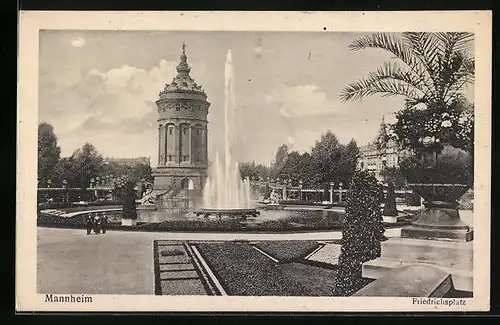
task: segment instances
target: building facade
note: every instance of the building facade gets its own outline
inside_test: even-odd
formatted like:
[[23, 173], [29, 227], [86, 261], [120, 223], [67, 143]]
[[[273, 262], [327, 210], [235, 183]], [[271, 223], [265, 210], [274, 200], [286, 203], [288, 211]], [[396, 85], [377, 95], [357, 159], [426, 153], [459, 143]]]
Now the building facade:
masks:
[[154, 179], [154, 188], [158, 190], [177, 189], [190, 189], [201, 190], [207, 176], [208, 162], [208, 122], [207, 117], [210, 104], [207, 100], [207, 96], [201, 87], [190, 76], [191, 69], [188, 64], [184, 44], [177, 69], [177, 74], [173, 79], [171, 83], [167, 83], [162, 91], [160, 91], [159, 98], [156, 102], [158, 110], [158, 164], [153, 173]]
[[[358, 168], [373, 172], [374, 176], [380, 181], [382, 181], [381, 171], [385, 168], [399, 167], [399, 150], [396, 143], [393, 141], [388, 139], [387, 132], [387, 126], [382, 117], [382, 122], [380, 126], [379, 133], [375, 141], [364, 146], [360, 146], [360, 157], [358, 160]], [[377, 142], [382, 142], [384, 145], [378, 147]]]
[[389, 144], [386, 149], [380, 150], [377, 148], [376, 144], [370, 143], [360, 148], [360, 157], [358, 160], [358, 168], [366, 170], [373, 172], [375, 176], [378, 180], [382, 180], [381, 174], [380, 174], [383, 168], [398, 167], [398, 162], [399, 152], [396, 146]]

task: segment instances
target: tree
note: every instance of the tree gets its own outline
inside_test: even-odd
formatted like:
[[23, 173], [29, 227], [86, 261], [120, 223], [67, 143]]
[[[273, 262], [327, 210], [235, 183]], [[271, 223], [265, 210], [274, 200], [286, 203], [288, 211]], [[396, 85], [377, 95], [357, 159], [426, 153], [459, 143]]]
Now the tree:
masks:
[[78, 171], [75, 164], [73, 157], [63, 157], [58, 161], [51, 174], [52, 180], [55, 186], [61, 187], [63, 185], [63, 181], [66, 180], [68, 187], [76, 187], [79, 182], [78, 179]]
[[293, 151], [288, 154], [287, 158], [278, 174], [278, 178], [285, 180], [292, 180], [293, 183], [298, 183], [301, 178], [301, 161], [302, 157], [297, 151]]
[[300, 177], [300, 180], [302, 180], [304, 186], [312, 186], [313, 184], [313, 177], [315, 174], [314, 167], [314, 163], [311, 156], [312, 155], [307, 152], [306, 152], [301, 155], [300, 159], [300, 163], [298, 168]]
[[288, 150], [289, 150], [287, 145], [283, 144], [277, 150], [275, 158], [272, 164], [271, 165], [271, 177], [274, 178], [278, 177], [278, 175], [281, 169], [285, 163], [288, 156]]
[[383, 178], [385, 182], [389, 183], [393, 183], [395, 188], [397, 189], [401, 189], [405, 188], [406, 182], [404, 175], [403, 175], [398, 167], [385, 167], [387, 168], [383, 168], [380, 172], [381, 177]]
[[104, 161], [101, 155], [93, 145], [89, 143], [85, 143], [81, 149], [77, 149], [71, 156], [71, 161], [74, 162], [74, 167], [73, 167], [76, 172], [76, 179], [77, 185], [83, 189], [89, 187], [91, 179], [99, 176], [104, 165]]
[[44, 122], [39, 124], [38, 129], [38, 173], [39, 183], [45, 185], [50, 178], [52, 173], [60, 158], [61, 150], [57, 143], [57, 138], [54, 132], [53, 126], [49, 124]]
[[345, 184], [349, 184], [350, 180], [356, 169], [358, 160], [360, 155], [359, 147], [354, 139], [352, 139], [347, 145], [342, 147], [341, 161], [338, 169], [340, 181], [341, 181]]
[[333, 181], [338, 181], [339, 177], [339, 165], [342, 155], [342, 147], [337, 138], [331, 131], [327, 131], [326, 133], [322, 134], [320, 140], [316, 141], [311, 152], [312, 166], [316, 174], [313, 177], [315, 186], [323, 186]]
[[137, 219], [136, 202], [136, 194], [134, 190], [134, 188], [135, 184], [133, 182], [129, 181], [125, 184], [124, 191], [122, 209], [122, 218], [127, 219]]
[[383, 234], [384, 230], [382, 220], [377, 180], [366, 171], [356, 171], [351, 180], [347, 194], [347, 202], [345, 219], [343, 223], [342, 234], [342, 246], [336, 276], [335, 286], [333, 290], [334, 295], [343, 296], [348, 296], [360, 289], [365, 285], [362, 275], [362, 264], [368, 261], [379, 257], [381, 252], [381, 246], [380, 242], [384, 239]]
[[240, 163], [239, 166], [240, 174], [243, 179], [247, 177], [251, 178], [261, 178], [265, 179], [270, 176], [269, 175], [269, 169], [267, 166], [260, 164], [257, 165], [253, 160], [251, 163]]
[[[377, 33], [354, 40], [349, 46], [351, 50], [360, 50], [370, 48], [381, 49], [392, 53], [395, 57], [373, 72], [366, 77], [352, 83], [343, 89], [339, 95], [340, 99], [344, 101], [359, 99], [376, 94], [384, 96], [402, 96], [405, 100], [405, 106], [397, 117], [398, 121], [393, 127], [393, 138], [403, 147], [418, 150], [419, 146], [418, 140], [423, 133], [436, 133], [431, 135], [439, 136], [440, 131], [446, 132], [447, 128], [439, 127], [442, 122], [449, 121], [443, 114], [455, 116], [459, 119], [467, 119], [468, 114], [462, 114], [461, 104], [464, 100], [461, 92], [466, 85], [473, 83], [475, 74], [474, 59], [470, 51], [474, 37], [473, 33], [459, 32], [442, 32], [438, 33], [424, 32], [405, 32], [399, 37], [391, 34]], [[449, 140], [456, 148], [470, 148], [473, 141], [473, 133], [470, 127], [464, 127], [460, 125], [458, 129], [448, 132]], [[459, 139], [454, 139], [460, 134]]]

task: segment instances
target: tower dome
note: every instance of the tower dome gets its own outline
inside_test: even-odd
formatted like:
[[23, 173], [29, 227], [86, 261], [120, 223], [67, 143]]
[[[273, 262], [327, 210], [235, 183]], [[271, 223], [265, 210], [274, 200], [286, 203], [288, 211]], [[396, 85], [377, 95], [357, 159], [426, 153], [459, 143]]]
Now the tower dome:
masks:
[[201, 189], [207, 174], [208, 162], [207, 142], [208, 130], [208, 122], [207, 117], [210, 104], [207, 100], [207, 96], [201, 86], [197, 84], [190, 75], [191, 69], [188, 63], [185, 44], [183, 44], [179, 63], [176, 69], [178, 74], [159, 92], [159, 98], [156, 102], [158, 110], [158, 166], [154, 174], [155, 178], [155, 188], [159, 189], [180, 188], [188, 188], [189, 184], [197, 189]]

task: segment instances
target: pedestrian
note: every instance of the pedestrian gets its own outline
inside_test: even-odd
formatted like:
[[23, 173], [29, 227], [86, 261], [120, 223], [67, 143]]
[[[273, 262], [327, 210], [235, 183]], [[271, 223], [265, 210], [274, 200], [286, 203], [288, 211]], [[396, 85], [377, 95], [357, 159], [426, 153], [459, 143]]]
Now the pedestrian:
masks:
[[93, 219], [91, 213], [88, 213], [86, 220], [86, 225], [87, 235], [90, 235], [93, 227]]
[[94, 230], [95, 234], [99, 234], [100, 232], [101, 221], [99, 216], [96, 213], [94, 220]]
[[103, 212], [102, 216], [102, 220], [101, 227], [103, 234], [105, 234], [107, 229], [107, 226], [108, 218], [105, 212]]

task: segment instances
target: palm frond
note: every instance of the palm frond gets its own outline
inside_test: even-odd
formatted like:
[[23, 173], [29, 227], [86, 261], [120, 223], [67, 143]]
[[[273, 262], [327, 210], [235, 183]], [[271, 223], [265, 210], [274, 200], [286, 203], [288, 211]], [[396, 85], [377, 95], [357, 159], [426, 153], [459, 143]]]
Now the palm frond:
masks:
[[442, 78], [445, 85], [443, 96], [445, 102], [449, 103], [452, 98], [468, 84], [474, 82], [475, 76], [475, 66], [474, 59], [466, 53], [456, 52], [453, 55], [449, 65], [443, 69]]
[[438, 38], [446, 47], [450, 52], [461, 51], [467, 51], [467, 52], [471, 51], [472, 44], [474, 40], [474, 34], [466, 32], [440, 32], [435, 34], [436, 38]]
[[342, 101], [355, 100], [375, 94], [379, 94], [383, 97], [394, 96], [403, 96], [411, 100], [416, 101], [421, 100], [425, 95], [422, 91], [408, 80], [403, 74], [399, 75], [392, 70], [393, 75], [385, 74], [388, 72], [383, 67], [371, 74], [366, 78], [362, 78], [348, 85], [340, 92], [339, 97]]
[[413, 66], [417, 60], [413, 53], [409, 50], [401, 40], [391, 35], [384, 33], [375, 33], [370, 35], [358, 38], [353, 41], [349, 44], [349, 48], [356, 51], [368, 48], [376, 48], [385, 50], [390, 52], [400, 59], [406, 64], [410, 66]]
[[411, 50], [426, 69], [429, 75], [434, 82], [436, 82], [439, 69], [439, 63], [440, 57], [444, 52], [444, 44], [436, 37], [435, 33], [423, 32], [404, 32], [403, 36]]

